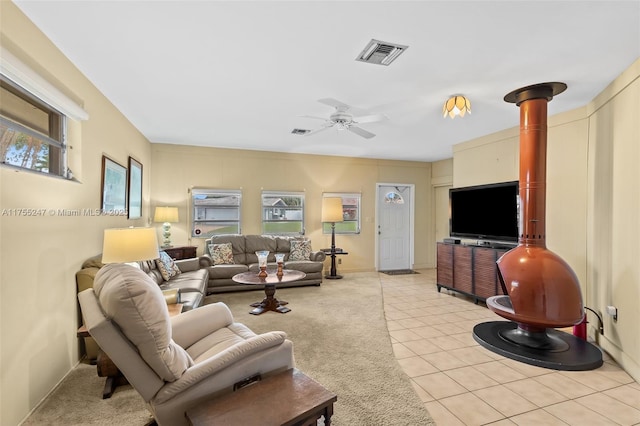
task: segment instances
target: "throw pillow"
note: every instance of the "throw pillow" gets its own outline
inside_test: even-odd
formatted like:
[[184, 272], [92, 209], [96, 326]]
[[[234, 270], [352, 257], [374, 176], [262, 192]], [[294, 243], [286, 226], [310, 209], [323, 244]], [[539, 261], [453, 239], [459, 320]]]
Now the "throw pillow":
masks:
[[181, 272], [177, 266], [174, 261], [165, 251], [159, 251], [160, 257], [155, 260], [157, 267], [161, 273], [162, 276], [165, 281], [169, 281], [173, 277], [180, 274]]
[[295, 261], [308, 260], [310, 259], [311, 251], [311, 242], [307, 240], [292, 240], [291, 243], [290, 253], [289, 260]]
[[214, 265], [231, 264], [235, 263], [233, 258], [232, 245], [231, 243], [224, 243], [220, 244], [210, 244], [209, 248], [213, 261]]

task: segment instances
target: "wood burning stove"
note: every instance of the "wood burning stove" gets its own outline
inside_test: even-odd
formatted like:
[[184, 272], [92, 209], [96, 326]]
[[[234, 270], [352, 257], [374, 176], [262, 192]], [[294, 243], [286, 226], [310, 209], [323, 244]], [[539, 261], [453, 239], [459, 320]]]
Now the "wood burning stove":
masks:
[[563, 259], [546, 247], [545, 213], [546, 203], [547, 103], [566, 89], [565, 83], [552, 82], [523, 87], [507, 94], [503, 100], [520, 106], [520, 159], [519, 182], [520, 221], [518, 246], [506, 253], [497, 261], [498, 275], [505, 295], [489, 297], [486, 302], [488, 308], [509, 321], [490, 322], [477, 325], [474, 329], [474, 338], [484, 347], [505, 356], [538, 366], [563, 370], [585, 370], [599, 367], [603, 363], [600, 350], [586, 341], [553, 329], [572, 326], [581, 323], [585, 314], [579, 282], [573, 270]]

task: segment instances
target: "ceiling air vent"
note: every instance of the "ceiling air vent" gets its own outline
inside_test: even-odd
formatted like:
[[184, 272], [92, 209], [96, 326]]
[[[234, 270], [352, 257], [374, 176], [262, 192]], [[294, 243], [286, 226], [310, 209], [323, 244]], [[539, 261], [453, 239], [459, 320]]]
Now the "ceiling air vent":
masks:
[[306, 134], [310, 132], [310, 130], [306, 129], [301, 129], [295, 128], [290, 132], [293, 134], [298, 135], [302, 135]]
[[387, 66], [397, 58], [402, 52], [408, 48], [408, 46], [395, 44], [372, 39], [357, 57], [356, 60], [364, 62], [383, 65]]

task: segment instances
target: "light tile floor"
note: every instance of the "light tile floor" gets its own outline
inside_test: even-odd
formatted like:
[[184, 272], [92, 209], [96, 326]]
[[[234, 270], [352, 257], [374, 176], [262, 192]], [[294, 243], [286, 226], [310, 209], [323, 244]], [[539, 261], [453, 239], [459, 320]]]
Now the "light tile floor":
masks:
[[583, 372], [569, 372], [552, 370], [529, 365], [500, 356], [479, 346], [472, 337], [472, 329], [477, 323], [502, 319], [485, 307], [482, 303], [476, 304], [465, 296], [444, 290], [437, 292], [434, 270], [420, 270], [418, 274], [391, 276], [380, 274], [383, 291], [384, 309], [395, 355], [433, 418], [439, 426], [473, 425], [602, 425], [640, 425], [640, 385], [605, 354], [603, 366], [596, 370]]

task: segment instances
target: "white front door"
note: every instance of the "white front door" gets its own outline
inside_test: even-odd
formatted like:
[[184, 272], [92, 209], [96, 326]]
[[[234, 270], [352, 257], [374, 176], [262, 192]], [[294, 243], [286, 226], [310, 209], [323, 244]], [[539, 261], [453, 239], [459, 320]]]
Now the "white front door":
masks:
[[412, 214], [412, 198], [413, 186], [398, 184], [378, 184], [377, 201], [378, 213], [377, 217], [378, 237], [378, 270], [385, 271], [390, 270], [411, 269], [412, 253], [411, 248], [412, 240], [411, 236], [412, 228], [411, 222]]

